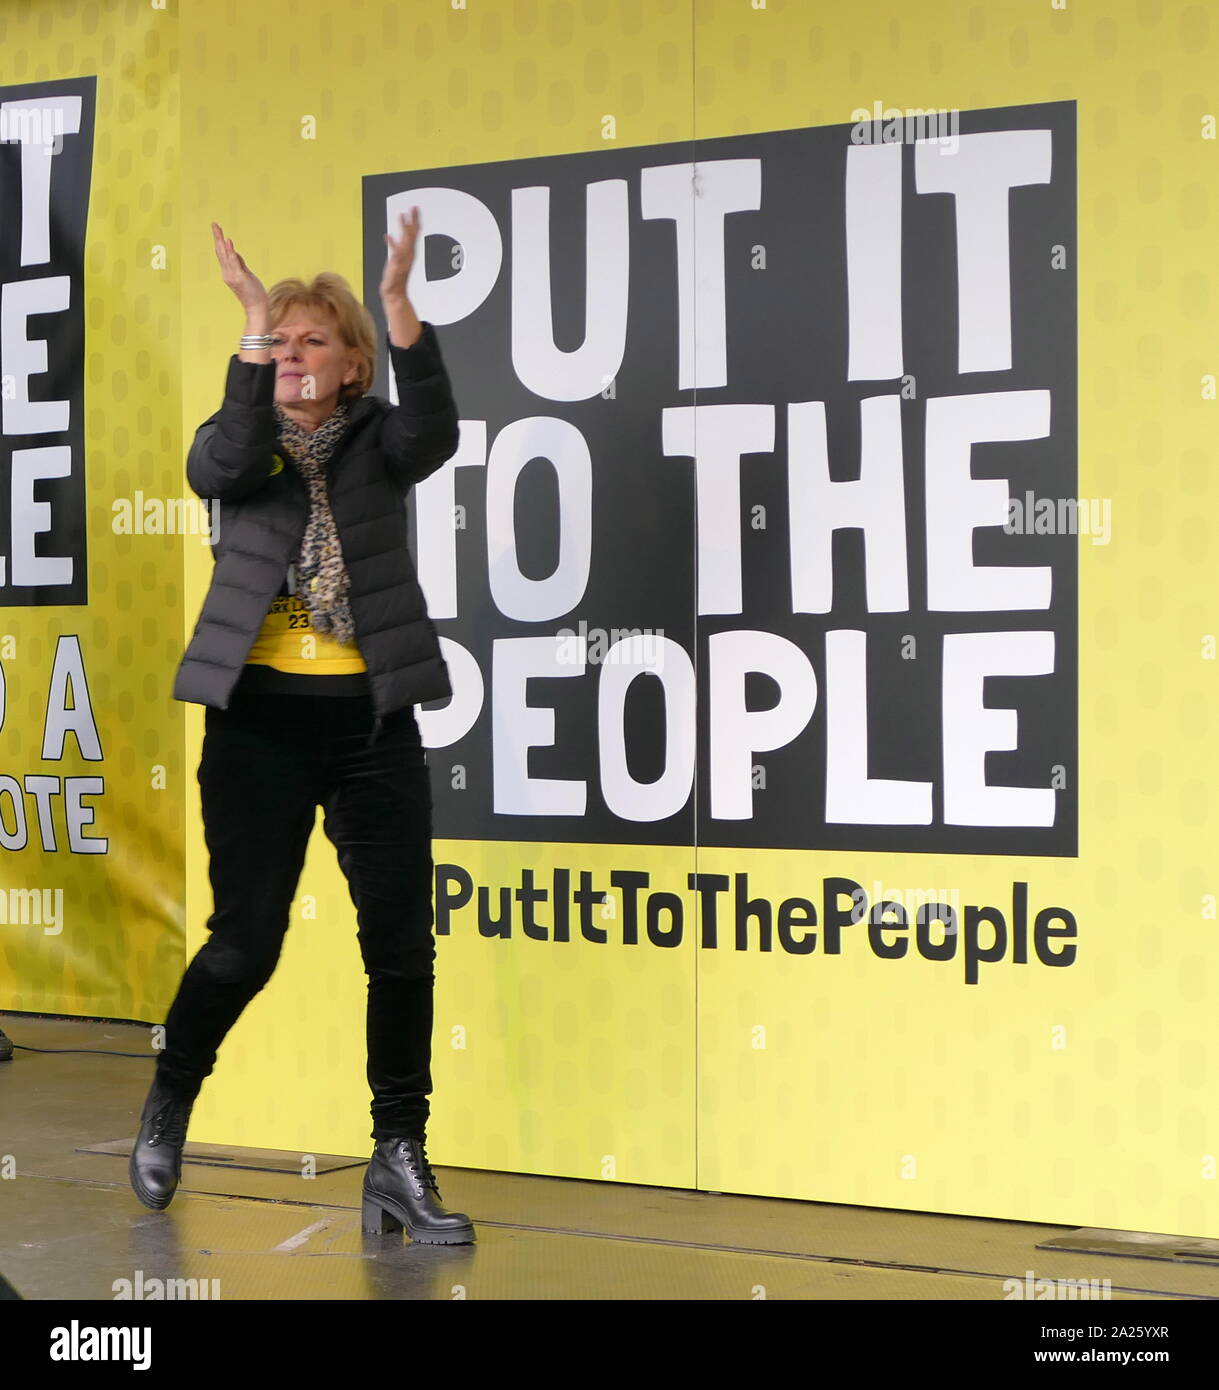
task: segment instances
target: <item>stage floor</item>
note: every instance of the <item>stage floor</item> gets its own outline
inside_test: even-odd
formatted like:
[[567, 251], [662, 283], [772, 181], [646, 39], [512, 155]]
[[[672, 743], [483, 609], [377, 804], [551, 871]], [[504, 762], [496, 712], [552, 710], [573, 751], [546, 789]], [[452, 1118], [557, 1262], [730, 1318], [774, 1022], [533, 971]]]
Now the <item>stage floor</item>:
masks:
[[21, 1051], [20, 1046], [146, 1052], [146, 1027], [0, 1014], [0, 1025], [20, 1049], [0, 1067], [0, 1272], [25, 1299], [112, 1300], [128, 1284], [148, 1290], [150, 1280], [193, 1280], [193, 1296], [237, 1300], [511, 1299], [516, 1300], [1003, 1300], [1009, 1278], [1109, 1279], [1112, 1299], [1218, 1299], [1219, 1268], [1041, 1250], [1035, 1246], [1071, 1228], [449, 1168], [436, 1168], [445, 1206], [471, 1215], [479, 1242], [463, 1247], [414, 1246], [401, 1236], [366, 1236], [360, 1230], [360, 1191], [366, 1154], [353, 1166], [316, 1176], [304, 1201], [300, 1176], [185, 1163], [179, 1193], [164, 1213], [142, 1208], [128, 1185], [126, 1156], [79, 1152], [81, 1146], [134, 1136], [152, 1072], [151, 1059]]

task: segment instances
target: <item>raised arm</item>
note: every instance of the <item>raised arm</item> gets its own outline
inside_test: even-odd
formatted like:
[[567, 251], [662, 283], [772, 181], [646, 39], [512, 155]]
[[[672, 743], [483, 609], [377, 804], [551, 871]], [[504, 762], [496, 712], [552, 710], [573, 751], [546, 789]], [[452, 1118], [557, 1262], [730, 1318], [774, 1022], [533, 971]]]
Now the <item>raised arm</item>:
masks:
[[392, 476], [403, 491], [430, 475], [457, 451], [459, 437], [456, 405], [433, 325], [419, 320], [405, 290], [421, 229], [419, 209], [415, 207], [409, 220], [401, 214], [398, 239], [386, 233], [387, 258], [380, 288], [380, 297], [387, 324], [387, 345], [398, 394], [398, 406], [384, 417], [379, 443]]
[[[230, 358], [223, 407], [199, 428], [187, 457], [187, 482], [200, 497], [237, 501], [260, 486], [271, 473], [276, 434], [274, 404], [277, 369], [268, 348], [244, 350]], [[246, 314], [245, 334], [267, 335], [271, 319], [264, 286], [223, 233], [219, 225], [212, 222], [214, 247], [224, 283], [233, 291]]]

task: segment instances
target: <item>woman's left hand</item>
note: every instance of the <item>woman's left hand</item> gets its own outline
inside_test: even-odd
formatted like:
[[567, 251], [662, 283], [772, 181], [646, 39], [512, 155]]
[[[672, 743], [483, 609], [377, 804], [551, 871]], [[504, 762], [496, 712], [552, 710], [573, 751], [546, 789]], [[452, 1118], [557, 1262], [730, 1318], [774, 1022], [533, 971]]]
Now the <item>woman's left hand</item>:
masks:
[[404, 299], [406, 295], [406, 281], [413, 263], [417, 239], [420, 229], [419, 207], [412, 207], [410, 221], [404, 214], [400, 214], [401, 237], [396, 241], [388, 231], [385, 236], [388, 250], [386, 263], [380, 287], [380, 296], [383, 301], [387, 298]]

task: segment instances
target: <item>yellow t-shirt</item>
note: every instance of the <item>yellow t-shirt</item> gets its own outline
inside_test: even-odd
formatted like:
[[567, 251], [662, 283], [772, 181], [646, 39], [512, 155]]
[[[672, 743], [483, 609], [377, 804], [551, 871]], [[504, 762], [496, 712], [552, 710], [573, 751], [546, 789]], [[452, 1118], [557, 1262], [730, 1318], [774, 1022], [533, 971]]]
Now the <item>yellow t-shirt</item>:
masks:
[[366, 671], [367, 667], [355, 643], [344, 645], [328, 635], [314, 631], [307, 607], [297, 595], [281, 595], [275, 598], [246, 660], [247, 664], [264, 664], [281, 671], [299, 674], [334, 675]]

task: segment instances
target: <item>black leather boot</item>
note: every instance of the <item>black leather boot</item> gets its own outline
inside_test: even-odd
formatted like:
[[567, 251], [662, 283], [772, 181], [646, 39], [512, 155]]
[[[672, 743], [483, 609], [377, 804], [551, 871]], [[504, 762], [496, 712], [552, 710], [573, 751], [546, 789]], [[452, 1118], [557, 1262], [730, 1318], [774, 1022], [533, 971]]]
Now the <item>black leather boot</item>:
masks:
[[184, 1100], [165, 1089], [158, 1080], [154, 1082], [145, 1103], [141, 1118], [141, 1128], [131, 1154], [129, 1165], [129, 1177], [134, 1191], [145, 1206], [160, 1211], [169, 1205], [180, 1181], [182, 1151], [194, 1100]]
[[1, 1029], [0, 1031], [0, 1061], [13, 1059], [13, 1045]]
[[434, 1244], [462, 1244], [475, 1242], [474, 1228], [467, 1214], [446, 1211], [439, 1203], [440, 1195], [436, 1180], [426, 1156], [424, 1137], [378, 1139], [364, 1180], [362, 1211], [362, 1230], [372, 1233], [396, 1232], [404, 1228], [414, 1242]]

